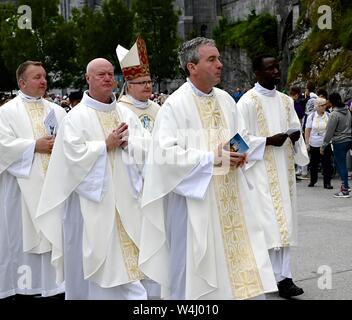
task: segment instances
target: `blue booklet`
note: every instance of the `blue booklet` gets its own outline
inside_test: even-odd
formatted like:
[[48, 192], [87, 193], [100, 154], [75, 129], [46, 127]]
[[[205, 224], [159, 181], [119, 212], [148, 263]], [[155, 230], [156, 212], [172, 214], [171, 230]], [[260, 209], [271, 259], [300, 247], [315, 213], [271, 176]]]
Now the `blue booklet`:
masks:
[[229, 142], [229, 146], [230, 151], [235, 152], [241, 153], [245, 153], [249, 148], [249, 147], [239, 133], [236, 133], [231, 139]]

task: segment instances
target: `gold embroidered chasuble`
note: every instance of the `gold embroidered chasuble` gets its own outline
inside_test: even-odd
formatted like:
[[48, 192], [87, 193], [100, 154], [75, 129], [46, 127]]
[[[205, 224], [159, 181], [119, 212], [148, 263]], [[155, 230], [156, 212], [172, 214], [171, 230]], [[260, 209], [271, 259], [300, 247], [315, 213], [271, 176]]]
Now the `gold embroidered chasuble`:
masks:
[[[19, 95], [2, 107], [1, 112], [2, 134], [0, 138], [0, 148], [2, 155], [2, 160], [0, 166], [0, 171], [6, 169], [14, 163], [22, 160], [28, 148], [34, 144], [36, 140], [48, 134], [44, 126], [44, 119], [50, 110], [54, 110], [58, 124], [61, 124], [62, 119], [66, 116], [66, 112], [60, 107], [43, 99], [27, 101]], [[27, 176], [19, 175], [16, 179], [21, 191], [21, 197], [20, 201], [25, 205], [21, 205], [22, 215], [23, 251], [37, 254], [46, 252], [51, 250], [49, 243], [42, 236], [35, 219], [37, 207], [42, 190], [43, 184], [50, 158], [50, 154], [41, 154], [35, 153]], [[25, 157], [27, 161], [31, 154], [27, 154]]]
[[[213, 178], [215, 193], [216, 197], [225, 255], [233, 296], [237, 299], [245, 299], [263, 294], [263, 288], [256, 262], [253, 252], [248, 234], [243, 210], [239, 193], [239, 188], [236, 176], [235, 169], [231, 168], [227, 174], [214, 175]], [[227, 125], [222, 111], [215, 97], [194, 97], [207, 140], [208, 151], [214, 151], [220, 142], [225, 142], [229, 140]]]
[[[284, 210], [283, 199], [281, 193], [279, 182], [279, 176], [274, 153], [273, 146], [267, 146], [265, 150], [264, 158], [269, 184], [270, 191], [274, 206], [277, 224], [278, 223], [282, 246], [290, 246], [288, 226]], [[255, 103], [258, 127], [260, 136], [266, 137], [270, 136], [267, 122], [264, 114], [262, 105], [257, 95], [252, 91], [249, 96]], [[286, 143], [284, 147], [288, 156], [289, 184], [289, 189], [290, 195], [292, 198], [295, 178], [294, 157], [292, 143]], [[290, 106], [288, 97], [284, 97], [283, 102], [286, 113], [286, 118], [287, 126], [289, 129], [290, 121]]]
[[[122, 254], [124, 259], [125, 266], [130, 280], [139, 280], [145, 277], [138, 267], [138, 258], [139, 250], [130, 238], [124, 228], [122, 224], [121, 219], [119, 213], [116, 208], [116, 225], [121, 245]], [[96, 113], [106, 138], [112, 131], [118, 127], [121, 122], [118, 114], [116, 110], [114, 110], [107, 112], [102, 112], [96, 111]], [[114, 171], [115, 155], [115, 151], [110, 151], [108, 154], [109, 160], [109, 164], [112, 171]]]
[[[46, 116], [47, 116], [43, 103], [39, 102], [24, 102], [24, 105], [29, 116], [29, 118], [31, 122], [33, 133], [34, 139], [37, 140], [42, 137], [48, 135], [48, 133], [47, 133], [43, 122]], [[47, 171], [50, 159], [50, 154], [45, 154], [41, 153], [40, 156], [44, 174], [44, 177]]]

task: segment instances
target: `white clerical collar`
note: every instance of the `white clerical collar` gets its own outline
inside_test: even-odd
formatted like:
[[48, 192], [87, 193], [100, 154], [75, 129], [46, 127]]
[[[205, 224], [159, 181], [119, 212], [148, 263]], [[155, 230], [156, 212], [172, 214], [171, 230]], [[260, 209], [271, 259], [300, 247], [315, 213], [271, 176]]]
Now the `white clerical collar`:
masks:
[[105, 111], [105, 112], [113, 110], [115, 107], [116, 109], [116, 98], [114, 94], [111, 95], [111, 100], [113, 101], [109, 104], [103, 103], [98, 101], [94, 99], [88, 95], [88, 91], [89, 90], [85, 91], [82, 99], [82, 103], [89, 107], [98, 111]]
[[145, 109], [148, 108], [149, 104], [148, 105], [148, 100], [146, 101], [140, 101], [131, 96], [132, 95], [126, 94], [127, 98], [131, 101], [134, 106], [141, 109]]
[[193, 84], [189, 78], [187, 78], [187, 81], [190, 85], [192, 89], [196, 96], [201, 97], [213, 97], [214, 95], [214, 90], [212, 89], [210, 93], [207, 94], [201, 91]]
[[270, 97], [274, 97], [276, 94], [276, 85], [274, 89], [270, 90], [262, 86], [257, 82], [256, 81], [254, 88], [257, 92], [265, 96]]
[[41, 102], [42, 98], [43, 97], [33, 97], [25, 94], [20, 90], [19, 89], [18, 94], [22, 100], [24, 100], [26, 102]]

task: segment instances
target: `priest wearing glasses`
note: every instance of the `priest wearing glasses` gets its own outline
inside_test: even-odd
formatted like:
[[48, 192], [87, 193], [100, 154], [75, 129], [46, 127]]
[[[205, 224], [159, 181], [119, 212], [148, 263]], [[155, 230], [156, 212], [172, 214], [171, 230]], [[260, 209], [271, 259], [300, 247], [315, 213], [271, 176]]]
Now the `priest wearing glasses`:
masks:
[[135, 43], [129, 51], [121, 46], [119, 45], [116, 50], [124, 78], [126, 82], [123, 90], [123, 94], [119, 100], [119, 104], [131, 109], [139, 118], [144, 128], [146, 129], [151, 133], [154, 126], [154, 122], [158, 111], [159, 111], [159, 105], [149, 99], [152, 93], [153, 83], [151, 78], [145, 41], [140, 37], [138, 37]]

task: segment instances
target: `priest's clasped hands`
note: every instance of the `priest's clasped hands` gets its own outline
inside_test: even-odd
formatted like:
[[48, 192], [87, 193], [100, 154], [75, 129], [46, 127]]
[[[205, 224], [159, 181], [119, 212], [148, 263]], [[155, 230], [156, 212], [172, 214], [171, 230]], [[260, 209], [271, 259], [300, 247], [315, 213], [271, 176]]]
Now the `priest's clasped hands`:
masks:
[[123, 150], [127, 147], [128, 143], [128, 126], [127, 124], [123, 122], [107, 137], [106, 142], [107, 150], [108, 152], [120, 146]]
[[223, 144], [219, 144], [217, 148], [214, 152], [214, 166], [221, 167], [228, 165], [232, 167], [236, 167], [236, 168], [244, 166], [248, 161], [247, 160], [247, 154], [245, 153], [241, 153], [229, 151], [230, 150], [225, 149]]

